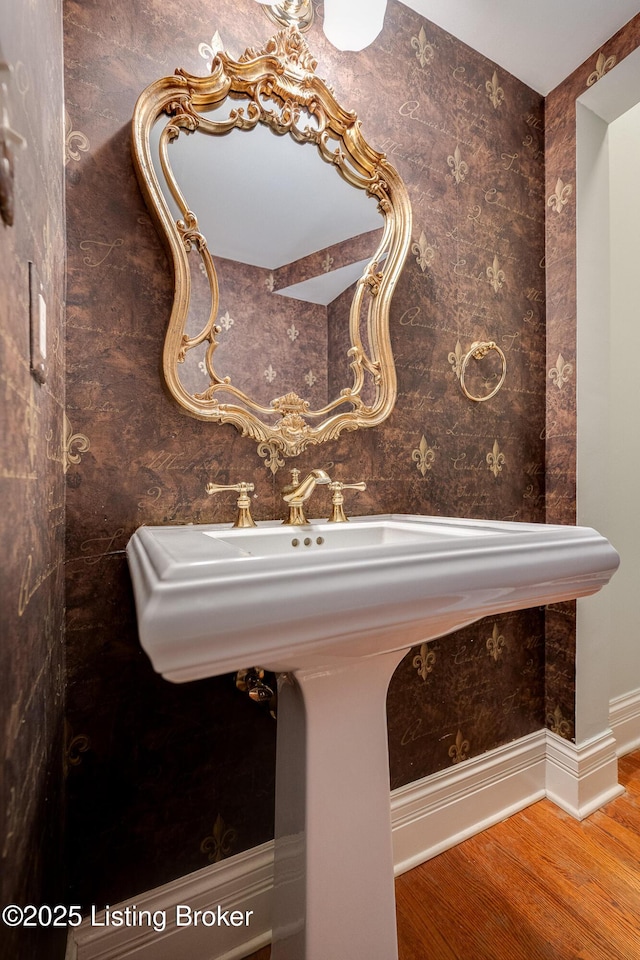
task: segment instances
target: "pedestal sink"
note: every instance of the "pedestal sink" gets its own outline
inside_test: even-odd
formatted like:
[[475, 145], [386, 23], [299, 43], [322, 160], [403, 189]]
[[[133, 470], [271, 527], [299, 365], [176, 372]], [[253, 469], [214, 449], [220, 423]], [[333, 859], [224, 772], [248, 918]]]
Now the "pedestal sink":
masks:
[[127, 547], [136, 601], [140, 639], [155, 669], [172, 682], [183, 682], [258, 665], [279, 673], [276, 794], [276, 849], [272, 960], [393, 960], [397, 957], [386, 721], [386, 691], [393, 671], [411, 646], [446, 634], [484, 616], [593, 594], [608, 582], [618, 565], [618, 555], [606, 540], [590, 528], [395, 515], [355, 518], [346, 525], [312, 521], [310, 526], [289, 527], [271, 521], [246, 530], [217, 525], [139, 528]]

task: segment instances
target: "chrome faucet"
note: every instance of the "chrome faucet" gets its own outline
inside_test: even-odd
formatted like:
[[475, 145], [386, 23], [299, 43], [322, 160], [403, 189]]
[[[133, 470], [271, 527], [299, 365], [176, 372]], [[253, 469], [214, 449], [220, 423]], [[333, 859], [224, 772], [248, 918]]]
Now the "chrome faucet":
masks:
[[292, 483], [283, 489], [283, 499], [290, 509], [288, 517], [283, 523], [287, 525], [301, 525], [308, 524], [304, 511], [304, 505], [311, 495], [318, 484], [329, 484], [331, 480], [328, 474], [320, 469], [313, 470], [299, 483], [299, 473], [298, 469], [292, 469]]

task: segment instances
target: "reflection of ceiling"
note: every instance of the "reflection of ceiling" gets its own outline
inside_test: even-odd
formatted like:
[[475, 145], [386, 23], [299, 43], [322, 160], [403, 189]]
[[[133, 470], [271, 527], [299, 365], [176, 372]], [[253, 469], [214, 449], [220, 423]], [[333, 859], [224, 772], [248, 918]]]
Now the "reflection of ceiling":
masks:
[[314, 144], [297, 144], [289, 135], [277, 136], [261, 123], [249, 131], [234, 130], [226, 136], [209, 136], [199, 133], [180, 136], [169, 148], [169, 155], [175, 175], [213, 255], [273, 270], [346, 239], [380, 228], [382, 221], [375, 200], [344, 181], [336, 168], [322, 160]]
[[615, 33], [640, 11], [640, 0], [524, 0], [402, 0], [406, 5], [480, 52], [544, 95], [553, 89]]
[[326, 306], [353, 284], [361, 277], [369, 260], [363, 260], [320, 275], [282, 289], [275, 291], [278, 295]]

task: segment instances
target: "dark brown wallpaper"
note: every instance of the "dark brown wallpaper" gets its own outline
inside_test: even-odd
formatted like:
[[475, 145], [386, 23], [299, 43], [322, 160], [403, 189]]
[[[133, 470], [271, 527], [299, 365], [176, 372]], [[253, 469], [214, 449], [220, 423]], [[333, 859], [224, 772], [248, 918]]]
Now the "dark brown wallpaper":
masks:
[[[234, 496], [212, 499], [203, 493], [207, 481], [256, 483], [255, 514], [259, 520], [282, 515], [278, 491], [288, 479], [287, 469], [273, 474], [235, 429], [188, 419], [168, 398], [161, 387], [159, 365], [172, 285], [161, 245], [146, 210], [130, 162], [129, 126], [135, 100], [145, 85], [180, 66], [195, 74], [207, 71], [214, 30], [233, 55], [263, 43], [273, 31], [253, 0], [219, 0], [205, 9], [197, 0], [67, 1], [65, 6], [66, 92], [72, 151], [67, 168], [68, 264], [67, 413], [82, 446], [67, 474], [67, 621], [70, 723], [76, 746], [69, 772], [69, 841], [73, 896], [85, 902], [114, 902], [270, 838], [272, 829], [275, 726], [268, 716], [236, 691], [230, 676], [177, 687], [155, 676], [139, 647], [124, 547], [138, 524], [233, 520]], [[386, 424], [304, 453], [296, 467], [324, 467], [344, 481], [366, 480], [368, 489], [347, 504], [353, 513], [409, 512], [534, 521], [544, 521], [545, 407], [544, 222], [543, 99], [493, 64], [402, 5], [391, 0], [384, 32], [361, 54], [340, 54], [325, 41], [319, 21], [307, 36], [322, 75], [333, 85], [339, 102], [359, 113], [367, 139], [395, 162], [409, 188], [414, 214], [412, 249], [395, 298], [390, 319], [400, 387], [396, 409]], [[544, 617], [539, 609], [486, 621], [410, 652], [392, 681], [388, 702], [392, 784], [404, 784], [540, 728], [545, 722]], [[474, 405], [462, 395], [449, 356], [484, 338], [496, 339], [508, 359], [507, 381], [493, 402]]]
[[[14, 226], [0, 225], [0, 487], [3, 558], [0, 567], [0, 726], [3, 735], [0, 777], [0, 904], [58, 903], [65, 898], [62, 834], [64, 820], [63, 765], [64, 654], [63, 649], [64, 586], [64, 482], [65, 452], [63, 318], [65, 235], [63, 194], [62, 79], [62, 4], [38, 0], [23, 5], [1, 0], [0, 60], [12, 64], [11, 75], [1, 75], [8, 88], [10, 125], [24, 138], [27, 147], [14, 155]], [[0, 926], [0, 956], [20, 960], [63, 957], [65, 934]], [[36, 267], [47, 309], [47, 380], [42, 386], [30, 375], [29, 261]]]

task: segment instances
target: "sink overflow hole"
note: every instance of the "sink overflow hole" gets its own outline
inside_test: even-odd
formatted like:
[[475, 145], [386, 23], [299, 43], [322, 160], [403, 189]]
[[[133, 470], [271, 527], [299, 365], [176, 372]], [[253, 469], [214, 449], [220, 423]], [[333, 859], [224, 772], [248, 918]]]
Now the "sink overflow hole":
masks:
[[[297, 538], [292, 539], [291, 544], [294, 547], [298, 547], [300, 544], [300, 540]], [[322, 545], [324, 542], [324, 537], [318, 536], [315, 541], [317, 545]], [[304, 545], [309, 547], [312, 543], [312, 539], [308, 537], [304, 539]]]

